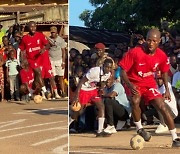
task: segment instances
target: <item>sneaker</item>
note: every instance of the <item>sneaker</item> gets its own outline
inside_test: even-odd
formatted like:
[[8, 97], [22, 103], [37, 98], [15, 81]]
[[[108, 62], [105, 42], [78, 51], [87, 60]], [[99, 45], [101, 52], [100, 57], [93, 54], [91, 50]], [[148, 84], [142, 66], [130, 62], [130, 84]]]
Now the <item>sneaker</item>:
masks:
[[110, 126], [109, 124], [104, 130], [104, 132], [111, 134], [117, 133], [116, 129], [115, 129], [114, 125]]
[[62, 95], [62, 98], [68, 98], [66, 94], [64, 93], [62, 93], [61, 97]]
[[150, 133], [145, 131], [144, 128], [142, 128], [138, 130], [137, 133], [144, 138], [145, 141], [150, 141], [151, 137], [151, 134]]
[[51, 93], [47, 91], [46, 93], [45, 91], [45, 95], [47, 99], [47, 100], [51, 100]]
[[107, 137], [111, 136], [111, 134], [103, 131], [99, 132], [96, 134], [96, 137]]
[[156, 134], [164, 133], [168, 131], [169, 131], [168, 127], [161, 124], [159, 124], [159, 125], [155, 131]]
[[116, 128], [117, 131], [122, 129], [126, 122], [127, 121], [122, 121], [118, 120], [118, 122]]
[[60, 99], [61, 98], [57, 93], [55, 96], [55, 99]]
[[177, 139], [173, 140], [172, 147], [180, 147], [180, 138], [175, 138]]

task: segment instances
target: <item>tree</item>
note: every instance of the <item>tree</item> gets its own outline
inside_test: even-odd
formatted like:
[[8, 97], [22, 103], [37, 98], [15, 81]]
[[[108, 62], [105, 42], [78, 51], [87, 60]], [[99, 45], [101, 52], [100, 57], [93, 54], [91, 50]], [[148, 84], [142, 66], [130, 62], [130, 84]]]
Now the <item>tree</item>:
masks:
[[180, 1], [178, 0], [89, 0], [90, 3], [95, 7], [95, 11], [86, 10], [79, 16], [81, 20], [83, 20], [85, 24], [85, 26], [93, 28], [102, 29], [106, 29], [120, 31], [135, 32], [139, 31], [143, 31], [143, 30], [153, 26], [158, 27], [160, 27], [160, 23], [162, 19], [165, 19], [170, 22], [175, 26], [179, 25], [180, 21], [179, 22], [180, 16]]

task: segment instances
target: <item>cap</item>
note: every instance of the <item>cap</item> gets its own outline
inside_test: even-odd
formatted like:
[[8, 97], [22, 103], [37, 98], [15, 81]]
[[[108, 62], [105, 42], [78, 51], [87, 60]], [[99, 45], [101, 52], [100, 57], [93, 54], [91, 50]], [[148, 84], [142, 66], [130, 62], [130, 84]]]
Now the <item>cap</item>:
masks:
[[50, 28], [50, 32], [55, 32], [56, 34], [57, 30], [57, 27], [53, 26]]
[[95, 43], [95, 48], [98, 49], [105, 49], [105, 45], [102, 43], [97, 43], [96, 45]]

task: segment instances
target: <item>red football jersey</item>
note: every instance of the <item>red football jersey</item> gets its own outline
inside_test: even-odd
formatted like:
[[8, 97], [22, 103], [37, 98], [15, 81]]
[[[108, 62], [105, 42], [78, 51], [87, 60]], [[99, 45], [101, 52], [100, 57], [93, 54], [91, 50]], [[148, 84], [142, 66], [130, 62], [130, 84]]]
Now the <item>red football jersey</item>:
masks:
[[160, 70], [162, 72], [167, 72], [169, 69], [169, 60], [166, 55], [161, 49], [157, 48], [155, 53], [154, 55], [150, 55], [146, 53], [145, 52], [141, 46], [137, 46], [136, 48], [130, 49], [119, 63], [119, 66], [123, 68], [127, 73], [129, 80], [133, 83], [140, 86], [149, 86], [156, 85], [156, 82], [154, 78], [154, 72], [157, 72], [155, 71]]
[[39, 55], [40, 48], [41, 50], [47, 43], [48, 45], [48, 41], [43, 33], [36, 32], [33, 36], [32, 36], [28, 34], [23, 37], [21, 42], [19, 46], [19, 47], [21, 50], [22, 51], [26, 50], [25, 51], [27, 56], [27, 60], [28, 59], [36, 60], [38, 58], [35, 56]]
[[28, 83], [28, 85], [31, 89], [32, 87], [32, 86], [34, 79], [34, 73], [32, 69], [31, 68], [27, 69], [29, 70], [21, 69], [20, 74], [22, 83]]

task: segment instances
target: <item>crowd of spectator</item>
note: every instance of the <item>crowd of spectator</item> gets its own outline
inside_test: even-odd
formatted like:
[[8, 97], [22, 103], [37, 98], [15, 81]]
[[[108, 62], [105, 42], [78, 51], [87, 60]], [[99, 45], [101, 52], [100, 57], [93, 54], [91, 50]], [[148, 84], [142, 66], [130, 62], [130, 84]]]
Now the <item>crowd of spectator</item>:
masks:
[[[116, 133], [116, 130], [127, 129], [135, 125], [132, 121], [131, 110], [131, 105], [130, 92], [126, 85], [121, 79], [121, 67], [117, 65], [121, 59], [128, 50], [142, 44], [146, 41], [144, 36], [140, 34], [133, 34], [130, 38], [130, 42], [121, 42], [115, 45], [115, 44], [106, 46], [102, 43], [98, 43], [94, 44], [94, 47], [89, 50], [83, 50], [81, 54], [77, 49], [73, 48], [69, 51], [69, 99], [70, 105], [73, 100], [79, 81], [83, 78], [85, 74], [89, 73], [89, 69], [96, 67], [103, 67], [104, 61], [106, 59], [111, 59], [113, 62], [113, 69], [112, 73], [113, 79], [111, 78], [106, 81], [105, 84], [104, 90], [108, 98], [105, 97], [105, 94], [102, 95], [104, 106], [105, 116], [104, 131], [111, 133]], [[164, 52], [168, 56], [170, 63], [170, 68], [168, 74], [168, 79], [170, 86], [172, 90], [172, 98], [174, 97], [173, 103], [169, 107], [172, 113], [175, 123], [179, 123], [178, 111], [180, 111], [180, 72], [179, 74], [180, 66], [180, 35], [176, 30], [176, 33], [172, 32], [168, 27], [168, 25], [162, 24], [161, 31], [161, 42], [159, 46]], [[96, 118], [98, 114], [96, 104], [95, 106], [90, 102], [83, 111], [82, 110], [79, 117], [77, 120], [73, 120], [70, 118], [70, 132], [75, 133], [85, 131], [93, 130], [98, 130], [97, 122], [97, 118]], [[142, 115], [142, 125], [149, 125], [160, 124], [155, 132], [160, 133], [167, 131], [168, 129], [161, 117], [161, 116], [151, 105], [145, 106], [141, 106], [143, 112]], [[161, 92], [163, 83], [159, 81], [163, 78], [160, 77], [156, 79], [158, 87]], [[118, 92], [113, 95], [111, 94], [113, 87], [115, 92], [119, 88], [119, 94]], [[71, 111], [69, 116], [73, 118], [73, 111]], [[115, 100], [115, 96], [119, 95], [118, 101]]]
[[[49, 30], [49, 35], [45, 36], [42, 32], [37, 32], [36, 29], [37, 28], [36, 23], [32, 21], [26, 24], [21, 25], [15, 24], [9, 27], [9, 29], [4, 29], [3, 25], [0, 25], [0, 83], [1, 101], [9, 101], [11, 102], [24, 100], [28, 102], [36, 95], [41, 95], [45, 99], [56, 99], [63, 98], [67, 97], [67, 82], [63, 82], [67, 80], [67, 76], [65, 80], [65, 67], [67, 70], [67, 44], [63, 38], [59, 35], [58, 30], [56, 26], [52, 26]], [[40, 62], [36, 63], [38, 58]]]

